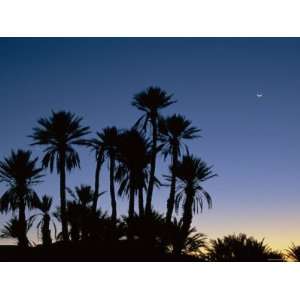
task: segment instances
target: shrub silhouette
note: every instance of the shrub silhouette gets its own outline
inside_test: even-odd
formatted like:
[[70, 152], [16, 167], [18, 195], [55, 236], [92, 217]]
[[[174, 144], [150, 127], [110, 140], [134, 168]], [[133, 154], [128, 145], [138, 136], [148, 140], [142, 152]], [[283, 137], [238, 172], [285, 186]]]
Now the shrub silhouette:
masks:
[[212, 240], [208, 252], [208, 258], [213, 261], [258, 261], [256, 262], [263, 261], [282, 260], [282, 256], [281, 254], [271, 250], [271, 249], [263, 240], [259, 241], [252, 237], [248, 237], [244, 234], [234, 235], [228, 235], [221, 239]]
[[300, 260], [300, 246], [298, 246], [294, 244], [293, 244], [289, 247], [290, 248], [286, 250], [286, 255], [288, 259], [293, 261], [295, 262], [299, 262]]
[[[2, 228], [0, 237], [2, 238], [6, 238], [17, 239], [20, 245], [20, 243], [24, 238], [24, 229], [23, 227], [24, 225], [22, 221], [21, 223], [17, 217], [13, 217], [5, 224], [3, 230]], [[26, 221], [25, 233], [27, 236], [28, 231], [29, 231], [33, 224], [33, 220], [34, 219], [30, 218]], [[26, 246], [28, 246], [29, 242], [26, 236], [27, 241], [25, 242], [27, 242]]]

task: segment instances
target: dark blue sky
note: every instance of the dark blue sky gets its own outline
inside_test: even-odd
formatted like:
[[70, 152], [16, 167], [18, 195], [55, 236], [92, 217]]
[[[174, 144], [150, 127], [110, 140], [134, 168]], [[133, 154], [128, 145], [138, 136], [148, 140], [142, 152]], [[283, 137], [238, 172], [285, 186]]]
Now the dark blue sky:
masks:
[[[133, 94], [151, 85], [158, 85], [173, 94], [178, 103], [165, 110], [165, 114], [178, 112], [185, 115], [203, 130], [203, 138], [189, 143], [191, 151], [213, 165], [219, 177], [212, 179], [204, 185], [211, 194], [214, 202], [212, 211], [206, 210], [195, 218], [195, 226], [211, 238], [234, 232], [245, 232], [260, 238], [264, 237], [276, 248], [286, 248], [291, 241], [300, 242], [299, 232], [300, 194], [299, 176], [300, 168], [300, 119], [300, 90], [300, 39], [278, 38], [146, 38], [16, 39], [0, 38], [0, 45], [0, 153], [1, 159], [12, 149], [29, 147], [30, 141], [27, 137], [39, 117], [48, 116], [51, 110], [67, 109], [84, 117], [84, 123], [91, 126], [94, 131], [108, 125], [115, 125], [122, 128], [130, 127], [141, 114], [130, 105]], [[68, 178], [67, 186], [72, 187], [81, 183], [93, 184], [94, 164], [93, 155], [84, 149], [80, 151], [83, 169], [72, 172]], [[43, 184], [37, 187], [39, 194], [51, 194], [59, 204], [59, 177], [55, 174], [46, 177]], [[165, 209], [166, 191], [156, 193], [155, 206]], [[102, 177], [102, 190], [108, 190], [106, 166]], [[120, 199], [119, 204], [121, 213], [127, 212], [127, 199]], [[109, 208], [108, 192], [101, 200], [103, 208]], [[158, 174], [166, 174], [166, 165], [159, 164]], [[41, 156], [40, 148], [34, 148], [34, 154]], [[257, 91], [265, 95], [259, 100], [256, 96]], [[5, 186], [1, 183], [0, 192], [4, 192]]]

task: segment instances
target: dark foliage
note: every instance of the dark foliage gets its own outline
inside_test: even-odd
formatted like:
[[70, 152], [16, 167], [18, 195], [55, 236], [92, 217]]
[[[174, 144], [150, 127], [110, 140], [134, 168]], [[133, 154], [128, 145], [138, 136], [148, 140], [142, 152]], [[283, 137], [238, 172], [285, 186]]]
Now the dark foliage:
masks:
[[263, 240], [259, 241], [252, 237], [248, 237], [244, 234], [237, 235], [228, 235], [221, 239], [211, 240], [211, 246], [209, 247], [207, 256], [209, 260], [214, 261], [231, 261], [242, 262], [253, 261], [257, 262], [268, 261], [282, 261], [282, 254], [272, 250]]
[[300, 262], [300, 246], [298, 245], [292, 244], [286, 251], [286, 255], [287, 259], [295, 262]]

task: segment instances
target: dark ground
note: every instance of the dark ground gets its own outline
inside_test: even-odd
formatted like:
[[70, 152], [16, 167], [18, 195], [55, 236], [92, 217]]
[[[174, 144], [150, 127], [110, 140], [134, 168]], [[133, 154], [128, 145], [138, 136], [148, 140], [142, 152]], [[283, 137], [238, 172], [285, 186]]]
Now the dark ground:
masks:
[[125, 241], [120, 241], [118, 243], [105, 248], [100, 245], [79, 243], [75, 244], [70, 243], [66, 244], [60, 242], [53, 244], [47, 248], [41, 246], [31, 247], [25, 249], [21, 249], [17, 246], [0, 246], [0, 262], [51, 262], [55, 261], [60, 262], [180, 262], [191, 262], [202, 261], [199, 259], [187, 255], [175, 256], [171, 254], [163, 254], [156, 249], [146, 249], [144, 245], [135, 244], [133, 245]]

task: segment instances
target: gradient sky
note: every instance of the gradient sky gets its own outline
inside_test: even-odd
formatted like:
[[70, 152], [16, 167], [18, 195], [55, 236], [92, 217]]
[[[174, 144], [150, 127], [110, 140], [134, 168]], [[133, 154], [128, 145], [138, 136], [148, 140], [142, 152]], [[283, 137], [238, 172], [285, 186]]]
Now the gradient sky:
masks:
[[[164, 111], [165, 115], [177, 112], [191, 119], [194, 125], [202, 129], [202, 138], [189, 143], [190, 151], [213, 165], [219, 176], [203, 184], [211, 194], [213, 199], [213, 210], [205, 210], [194, 218], [194, 225], [211, 239], [227, 234], [243, 232], [258, 238], [264, 238], [276, 249], [285, 249], [293, 242], [300, 244], [300, 187], [299, 183], [300, 161], [300, 100], [300, 38], [141, 38], [15, 39], [0, 38], [0, 155], [2, 160], [12, 149], [29, 148], [30, 140], [28, 136], [39, 117], [48, 116], [52, 110], [67, 109], [85, 118], [83, 123], [90, 126], [94, 132], [109, 124], [128, 129], [141, 114], [130, 103], [134, 94], [151, 85], [157, 85], [171, 93], [178, 102]], [[94, 167], [94, 157], [87, 149], [80, 151], [82, 168], [71, 173], [67, 178], [67, 186], [72, 188], [81, 183], [93, 185]], [[36, 187], [37, 193], [53, 195], [55, 205], [59, 205], [59, 177], [54, 174], [44, 177], [44, 183]], [[156, 208], [165, 210], [167, 189], [155, 194], [154, 204]], [[101, 177], [101, 189], [108, 192], [107, 168], [106, 164]], [[120, 213], [127, 213], [128, 199], [120, 199], [118, 203]], [[108, 193], [99, 200], [103, 209], [109, 209], [109, 198]], [[160, 177], [167, 172], [167, 163], [160, 162], [157, 170]], [[32, 149], [35, 155], [41, 156], [41, 149], [37, 147]], [[255, 96], [258, 92], [265, 94], [260, 100]], [[2, 224], [10, 216], [1, 215]], [[3, 182], [0, 186], [1, 194], [5, 189]]]

